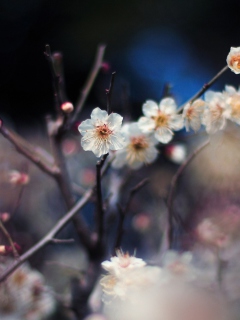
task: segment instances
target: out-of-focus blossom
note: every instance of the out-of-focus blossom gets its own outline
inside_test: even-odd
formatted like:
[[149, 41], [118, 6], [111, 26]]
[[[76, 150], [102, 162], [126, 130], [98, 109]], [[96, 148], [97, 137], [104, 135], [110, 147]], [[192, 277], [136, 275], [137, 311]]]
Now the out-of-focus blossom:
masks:
[[232, 47], [231, 46], [230, 51], [227, 57], [227, 62], [228, 66], [235, 74], [239, 74], [240, 72], [240, 47]]
[[230, 109], [230, 115], [229, 117], [231, 121], [238, 123], [236, 124], [240, 124], [240, 93], [239, 89], [238, 92], [234, 87], [230, 86], [225, 86], [225, 90], [223, 93], [225, 97], [227, 105], [229, 105]]
[[192, 128], [195, 132], [199, 130], [201, 126], [202, 119], [202, 115], [204, 110], [205, 103], [203, 100], [199, 99], [198, 99], [193, 102], [194, 103], [189, 103], [184, 107], [183, 112], [183, 117], [185, 125], [186, 131], [190, 131], [190, 128]]
[[103, 268], [111, 274], [118, 277], [119, 276], [124, 272], [127, 270], [132, 269], [140, 268], [146, 265], [146, 263], [141, 259], [134, 256], [130, 256], [129, 253], [124, 253], [120, 250], [117, 250], [117, 256], [111, 257], [110, 260], [112, 261], [105, 261], [101, 264]]
[[132, 223], [135, 230], [142, 232], [144, 232], [150, 229], [152, 223], [151, 219], [147, 213], [140, 213], [136, 215], [135, 215]]
[[71, 113], [74, 109], [74, 107], [72, 103], [70, 102], [66, 102], [61, 105], [61, 110], [65, 113]]
[[108, 73], [111, 69], [111, 66], [109, 62], [105, 61], [103, 61], [102, 64], [101, 68], [104, 73]]
[[7, 222], [11, 217], [11, 215], [7, 212], [2, 212], [4, 213], [0, 213], [0, 218], [2, 222]]
[[20, 172], [16, 170], [11, 170], [8, 174], [8, 181], [13, 185], [24, 185], [28, 184], [30, 179], [28, 174], [21, 172]]
[[153, 162], [156, 158], [158, 154], [158, 152], [155, 146], [157, 144], [157, 140], [152, 136], [141, 131], [137, 123], [133, 123], [124, 125], [121, 131], [125, 138], [125, 144], [124, 148], [116, 152], [115, 160], [114, 158], [112, 165], [115, 168], [120, 168], [126, 165], [133, 169], [138, 169], [144, 164], [149, 164]]
[[91, 151], [98, 157], [108, 153], [110, 149], [111, 150], [118, 150], [124, 148], [124, 140], [123, 136], [120, 132], [121, 127], [123, 118], [117, 113], [111, 113], [110, 115], [105, 111], [99, 108], [95, 108], [91, 114], [91, 119], [86, 120], [81, 123], [78, 128], [79, 132], [82, 134], [81, 145], [85, 151]]
[[183, 128], [183, 121], [182, 116], [177, 114], [177, 107], [175, 101], [171, 98], [165, 98], [161, 100], [159, 106], [155, 101], [149, 100], [144, 104], [142, 109], [144, 116], [140, 118], [138, 123], [140, 128], [143, 132], [150, 133], [154, 132], [154, 134], [157, 140], [162, 143], [168, 143], [172, 138], [174, 134], [172, 130], [179, 130]]
[[[24, 264], [11, 274], [5, 282], [0, 285], [0, 318], [4, 320], [6, 316], [10, 319], [27, 320], [43, 320], [51, 314], [52, 314], [55, 308], [55, 302], [50, 290], [44, 283], [43, 276], [39, 272], [31, 270], [26, 264]], [[6, 264], [1, 264], [0, 268], [2, 272], [6, 267]]]
[[229, 235], [225, 232], [215, 223], [209, 218], [205, 218], [197, 227], [196, 229], [196, 233], [199, 239], [199, 240], [208, 245], [212, 245], [217, 247], [220, 248], [224, 248], [228, 246], [231, 240]]
[[177, 164], [181, 164], [186, 158], [187, 154], [186, 146], [183, 144], [177, 143], [179, 144], [174, 144], [166, 146], [165, 151], [166, 156], [173, 162]]
[[230, 116], [230, 107], [227, 105], [225, 97], [221, 92], [208, 91], [205, 95], [205, 99], [207, 107], [204, 111], [203, 118], [203, 123], [206, 127], [206, 131], [213, 134], [214, 133], [225, 128], [227, 120]]

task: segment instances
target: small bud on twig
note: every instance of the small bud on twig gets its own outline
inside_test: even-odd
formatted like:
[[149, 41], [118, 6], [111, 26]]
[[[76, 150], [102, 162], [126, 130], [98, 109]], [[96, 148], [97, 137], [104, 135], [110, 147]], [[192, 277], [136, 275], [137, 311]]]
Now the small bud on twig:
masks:
[[61, 105], [61, 110], [65, 113], [71, 113], [74, 109], [74, 107], [72, 103], [70, 102], [66, 102]]

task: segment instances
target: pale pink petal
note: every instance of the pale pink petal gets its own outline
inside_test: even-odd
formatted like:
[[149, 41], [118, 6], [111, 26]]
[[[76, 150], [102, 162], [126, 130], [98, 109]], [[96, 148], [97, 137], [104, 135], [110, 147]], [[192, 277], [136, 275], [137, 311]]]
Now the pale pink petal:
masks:
[[111, 113], [108, 117], [107, 122], [109, 126], [110, 129], [113, 130], [120, 130], [122, 123], [123, 117], [116, 113]]
[[148, 133], [149, 133], [154, 130], [155, 126], [155, 121], [152, 119], [145, 117], [141, 117], [138, 122], [139, 127], [143, 132]]
[[165, 98], [161, 100], [160, 103], [159, 107], [161, 111], [169, 115], [170, 114], [175, 113], [177, 108], [177, 106], [174, 100], [175, 99], [169, 98]]
[[98, 107], [94, 109], [91, 114], [91, 119], [94, 121], [103, 121], [103, 122], [107, 120], [108, 116], [108, 115], [107, 111], [103, 110], [102, 110]]
[[85, 135], [87, 132], [92, 130], [96, 128], [94, 126], [92, 120], [88, 119], [84, 121], [78, 126], [78, 128], [79, 132], [83, 135]]
[[155, 132], [155, 136], [158, 141], [165, 144], [171, 141], [173, 137], [173, 133], [170, 129], [165, 127], [166, 128], [158, 128]]
[[152, 116], [156, 116], [159, 109], [157, 103], [151, 100], [147, 100], [146, 103], [143, 104], [142, 108], [143, 114], [147, 117], [151, 118]]

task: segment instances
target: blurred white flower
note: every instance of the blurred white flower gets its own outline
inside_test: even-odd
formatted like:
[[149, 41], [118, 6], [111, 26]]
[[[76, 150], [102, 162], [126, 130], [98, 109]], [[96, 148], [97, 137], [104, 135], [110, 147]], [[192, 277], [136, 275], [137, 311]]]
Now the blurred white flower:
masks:
[[205, 95], [205, 99], [207, 107], [204, 111], [203, 118], [203, 123], [206, 127], [206, 131], [209, 133], [214, 133], [219, 130], [221, 130], [225, 128], [227, 119], [229, 119], [230, 115], [230, 108], [226, 103], [225, 95], [220, 92], [208, 91]]
[[168, 158], [173, 162], [177, 164], [181, 164], [186, 159], [187, 153], [186, 146], [183, 144], [179, 143], [177, 144], [167, 145], [165, 149], [165, 153]]
[[199, 130], [201, 126], [202, 116], [205, 104], [204, 100], [198, 99], [192, 103], [190, 104], [191, 103], [186, 104], [186, 105], [183, 110], [183, 117], [185, 125], [186, 131], [190, 131], [190, 128], [192, 128], [195, 132]]
[[140, 118], [138, 122], [140, 128], [143, 132], [150, 133], [154, 132], [154, 134], [157, 140], [162, 143], [167, 143], [172, 140], [173, 134], [173, 130], [178, 130], [182, 129], [183, 125], [183, 121], [182, 116], [177, 114], [177, 107], [175, 101], [171, 98], [165, 98], [161, 100], [159, 106], [155, 101], [149, 100], [144, 104], [142, 109], [145, 116]]
[[82, 134], [81, 145], [85, 151], [91, 151], [98, 157], [108, 153], [110, 149], [111, 150], [118, 150], [123, 148], [124, 144], [124, 140], [123, 136], [120, 132], [121, 127], [123, 118], [117, 113], [111, 113], [109, 116], [106, 111], [99, 108], [95, 108], [91, 114], [91, 119], [86, 120], [81, 123], [78, 128], [79, 132]]
[[126, 165], [133, 169], [138, 169], [144, 164], [150, 164], [157, 158], [158, 152], [155, 146], [157, 144], [157, 140], [153, 136], [149, 136], [149, 134], [143, 133], [140, 129], [137, 123], [132, 123], [124, 125], [121, 132], [122, 132], [125, 138], [125, 147], [117, 152], [112, 164], [113, 168], [120, 168]]
[[235, 74], [239, 74], [240, 72], [240, 47], [232, 47], [231, 46], [230, 51], [227, 57], [227, 62], [228, 66]]
[[28, 174], [21, 172], [20, 172], [16, 170], [10, 170], [8, 174], [8, 181], [13, 185], [24, 185], [28, 184], [30, 179]]
[[237, 123], [238, 124], [240, 124], [240, 90], [237, 91], [234, 87], [230, 86], [225, 86], [225, 90], [223, 93], [225, 97], [227, 105], [229, 105], [230, 109], [230, 120]]
[[129, 253], [124, 253], [120, 250], [117, 250], [117, 256], [111, 257], [110, 260], [112, 261], [105, 261], [101, 264], [103, 268], [111, 274], [118, 277], [124, 272], [126, 272], [126, 270], [140, 268], [146, 265], [146, 263], [141, 259], [134, 256], [130, 256]]

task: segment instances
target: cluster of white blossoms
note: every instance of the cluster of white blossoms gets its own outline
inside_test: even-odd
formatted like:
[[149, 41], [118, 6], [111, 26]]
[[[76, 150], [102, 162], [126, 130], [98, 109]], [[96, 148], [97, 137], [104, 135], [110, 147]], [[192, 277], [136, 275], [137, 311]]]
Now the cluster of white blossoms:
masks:
[[[162, 319], [169, 320], [190, 319], [188, 320], [203, 319], [209, 320], [218, 319], [224, 319], [223, 306], [223, 300], [219, 305], [220, 297], [212, 292], [213, 284], [212, 279], [207, 274], [206, 270], [202, 270], [193, 266], [193, 255], [189, 252], [179, 254], [173, 251], [168, 251], [164, 257], [162, 267], [148, 266], [143, 260], [118, 251], [116, 257], [112, 257], [110, 261], [104, 261], [101, 266], [109, 273], [101, 278], [100, 283], [103, 289], [104, 313], [109, 320], [132, 319]], [[197, 315], [196, 310], [202, 314]], [[212, 308], [215, 303], [217, 308]]]
[[[30, 269], [27, 264], [24, 264], [11, 274], [6, 281], [0, 284], [0, 320], [44, 320], [54, 312], [56, 303], [49, 288], [45, 285], [43, 276], [38, 272]], [[0, 266], [0, 270], [4, 270], [6, 267], [6, 259]]]

